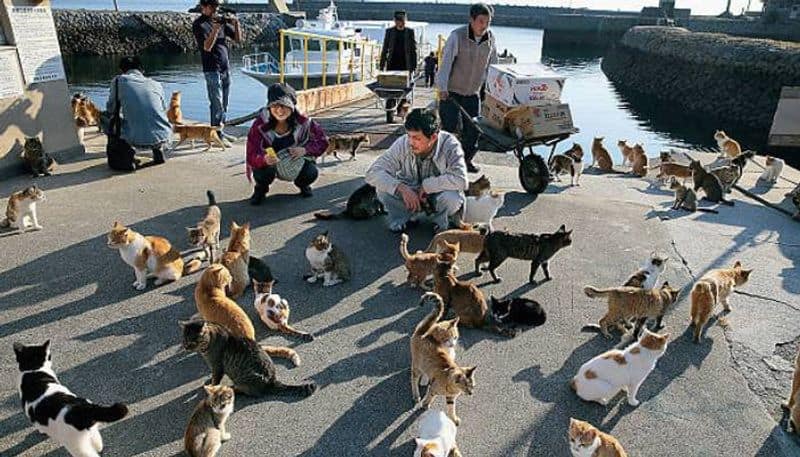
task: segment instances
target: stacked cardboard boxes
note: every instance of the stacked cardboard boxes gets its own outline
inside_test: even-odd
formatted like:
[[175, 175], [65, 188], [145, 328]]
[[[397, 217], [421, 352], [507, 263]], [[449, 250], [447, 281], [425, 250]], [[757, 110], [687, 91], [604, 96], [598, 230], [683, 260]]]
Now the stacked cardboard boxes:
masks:
[[486, 95], [482, 108], [483, 120], [493, 127], [507, 132], [514, 136], [521, 136], [526, 139], [551, 136], [573, 131], [574, 127], [569, 105], [560, 102], [565, 79], [541, 64], [512, 64], [508, 65], [493, 65], [489, 68], [486, 86]]

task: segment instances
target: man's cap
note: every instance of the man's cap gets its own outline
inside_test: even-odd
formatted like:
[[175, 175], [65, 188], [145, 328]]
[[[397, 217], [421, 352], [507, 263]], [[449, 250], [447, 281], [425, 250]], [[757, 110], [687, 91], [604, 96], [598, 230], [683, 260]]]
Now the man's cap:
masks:
[[287, 84], [283, 83], [274, 83], [268, 87], [267, 100], [267, 108], [275, 104], [279, 104], [290, 108], [295, 109], [297, 101], [295, 90]]
[[398, 10], [394, 12], [394, 19], [397, 20], [405, 20], [407, 17], [406, 11], [402, 10]]
[[200, 0], [199, 3], [202, 6], [218, 6], [220, 5], [220, 1], [218, 0]]

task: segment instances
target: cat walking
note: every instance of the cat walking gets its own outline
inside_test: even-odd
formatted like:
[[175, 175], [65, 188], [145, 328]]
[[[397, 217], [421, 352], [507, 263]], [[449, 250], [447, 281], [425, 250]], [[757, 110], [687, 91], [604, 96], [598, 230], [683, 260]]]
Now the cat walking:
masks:
[[[605, 337], [610, 338], [609, 328], [613, 325], [623, 331], [623, 325], [632, 319], [637, 320], [637, 325], [634, 331], [634, 337], [637, 337], [639, 332], [643, 327], [647, 319], [656, 319], [656, 330], [661, 329], [663, 318], [669, 306], [673, 305], [677, 300], [680, 290], [671, 287], [667, 281], [659, 289], [644, 289], [636, 287], [616, 287], [604, 289], [599, 289], [592, 286], [585, 286], [584, 291], [589, 298], [607, 297], [608, 311], [600, 320], [599, 325], [600, 330]], [[584, 326], [585, 331], [593, 326]]]
[[[432, 275], [436, 269], [437, 263], [441, 256], [440, 253], [418, 252], [413, 255], [409, 253], [408, 248], [409, 237], [404, 232], [401, 237], [399, 250], [408, 272], [407, 281], [409, 285], [421, 288], [426, 289], [425, 282], [428, 276]], [[446, 241], [442, 241], [440, 245], [443, 252], [453, 256], [453, 258], [457, 258], [460, 251], [460, 244], [451, 244]]]
[[735, 288], [744, 285], [749, 279], [752, 269], [748, 270], [744, 269], [740, 261], [736, 261], [732, 268], [713, 269], [704, 274], [694, 285], [691, 292], [691, 324], [694, 328], [694, 343], [700, 343], [700, 336], [704, 327], [717, 304], [721, 304], [726, 312], [730, 312], [731, 308], [728, 299]]
[[211, 190], [207, 190], [208, 206], [204, 217], [193, 227], [186, 227], [190, 245], [197, 247], [202, 247], [207, 259], [209, 260], [209, 264], [215, 263], [215, 254], [219, 248], [220, 241], [221, 221], [221, 211], [216, 201], [215, 195]]
[[563, 224], [556, 232], [547, 234], [520, 234], [502, 231], [491, 232], [486, 237], [484, 244], [484, 250], [477, 259], [475, 263], [490, 263], [487, 268], [495, 282], [499, 283], [501, 279], [494, 271], [508, 258], [512, 258], [531, 261], [531, 265], [529, 277], [529, 282], [535, 284], [534, 277], [537, 270], [541, 267], [546, 280], [550, 280], [549, 261], [558, 251], [572, 244], [571, 235], [573, 230], [567, 231]]

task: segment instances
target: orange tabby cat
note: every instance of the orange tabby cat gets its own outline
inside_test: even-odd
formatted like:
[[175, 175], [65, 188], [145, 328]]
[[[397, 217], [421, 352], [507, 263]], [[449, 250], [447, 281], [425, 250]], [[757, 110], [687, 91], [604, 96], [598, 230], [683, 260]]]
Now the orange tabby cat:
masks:
[[207, 146], [206, 151], [210, 150], [213, 144], [220, 146], [224, 150], [228, 147], [221, 139], [217, 131], [220, 127], [207, 125], [174, 125], [173, 131], [179, 135], [179, 142], [175, 145], [173, 149], [177, 149], [182, 144], [188, 140], [192, 140], [192, 147], [193, 149], [195, 140], [202, 140]]
[[174, 125], [180, 125], [184, 123], [181, 107], [181, 91], [174, 91], [171, 97], [169, 108], [167, 112], [167, 117], [169, 122]]
[[617, 439], [612, 436], [601, 431], [587, 422], [570, 418], [570, 422], [568, 434], [570, 445], [570, 450], [573, 457], [627, 457], [627, 454]]
[[795, 362], [795, 367], [792, 388], [787, 402], [783, 403], [782, 406], [789, 410], [789, 418], [787, 422], [787, 432], [791, 433], [793, 432], [800, 433], [800, 347]]
[[709, 319], [713, 310], [719, 302], [727, 312], [731, 310], [728, 299], [734, 288], [746, 283], [752, 270], [743, 269], [740, 261], [736, 261], [732, 268], [713, 269], [708, 272], [696, 282], [691, 292], [691, 325], [694, 325], [694, 342], [699, 343], [702, 330]]
[[633, 163], [634, 149], [628, 145], [626, 140], [618, 140], [618, 146], [623, 157], [622, 165], [625, 166], [626, 163]]
[[[480, 254], [484, 248], [484, 243], [486, 236], [485, 232], [469, 229], [470, 230], [458, 229], [452, 229], [440, 232], [435, 235], [425, 252], [435, 252], [439, 251], [442, 242], [446, 242], [460, 245], [459, 254], [466, 252], [471, 253]], [[479, 263], [476, 257], [475, 264], [475, 271], [479, 274]]]
[[[408, 235], [404, 233], [401, 235], [400, 252], [404, 260], [408, 273], [407, 282], [412, 285], [425, 289], [425, 281], [429, 275], [433, 274], [435, 268], [440, 255], [436, 253], [424, 253], [420, 251], [412, 255], [408, 252], [407, 246], [409, 239]], [[459, 243], [451, 244], [446, 241], [442, 241], [441, 246], [444, 253], [448, 253], [457, 258], [460, 248]]]
[[613, 171], [613, 163], [610, 155], [607, 149], [602, 144], [604, 137], [595, 137], [592, 146], [591, 151], [593, 159], [592, 166], [597, 165], [602, 171]]
[[107, 238], [107, 244], [109, 248], [119, 250], [122, 259], [134, 269], [136, 279], [132, 285], [138, 290], [144, 290], [146, 286], [147, 274], [152, 272], [156, 277], [155, 285], [161, 285], [167, 282], [175, 281], [181, 278], [184, 271], [184, 263], [179, 252], [171, 246], [170, 242], [165, 238], [153, 236], [144, 236], [126, 227], [119, 222], [115, 222]]
[[643, 177], [647, 176], [648, 168], [648, 159], [646, 154], [643, 148], [640, 144], [636, 144], [633, 148], [633, 155], [631, 163], [632, 169], [632, 173], [638, 176]]
[[455, 347], [459, 337], [458, 324], [459, 318], [447, 321], [440, 321], [444, 313], [444, 304], [440, 296], [432, 292], [427, 292], [420, 301], [420, 306], [429, 305], [435, 307], [416, 327], [411, 337], [411, 372], [412, 394], [416, 403], [420, 401], [419, 386], [421, 378], [426, 373], [420, 369], [424, 360], [438, 357], [437, 352], [444, 351], [450, 359], [455, 360]]
[[721, 130], [717, 130], [714, 135], [714, 139], [715, 139], [721, 152], [721, 156], [726, 156], [730, 158], [734, 158], [742, 153], [740, 144], [736, 141], [729, 137], [725, 132]]
[[250, 283], [248, 271], [250, 244], [250, 223], [246, 223], [240, 227], [235, 221], [231, 223], [231, 237], [226, 251], [222, 257], [221, 262], [230, 272], [233, 279], [229, 289], [227, 291], [230, 297], [237, 298], [241, 296]]

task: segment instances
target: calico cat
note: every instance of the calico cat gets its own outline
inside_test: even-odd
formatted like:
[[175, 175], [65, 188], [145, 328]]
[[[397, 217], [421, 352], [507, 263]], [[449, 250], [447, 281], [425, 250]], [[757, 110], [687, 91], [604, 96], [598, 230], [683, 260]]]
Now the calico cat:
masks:
[[491, 188], [491, 183], [489, 179], [485, 175], [481, 175], [478, 179], [468, 184], [468, 188], [465, 196], [479, 197], [489, 192]]
[[635, 175], [642, 177], [646, 177], [648, 170], [648, 158], [643, 148], [640, 144], [635, 144], [633, 147], [633, 155], [631, 163], [631, 172]]
[[21, 399], [23, 412], [38, 431], [45, 434], [64, 447], [73, 457], [98, 457], [103, 449], [103, 442], [97, 424], [117, 422], [129, 413], [126, 405], [119, 403], [109, 406], [100, 406], [75, 395], [65, 386], [60, 383], [52, 367], [52, 358], [49, 340], [41, 345], [25, 345], [15, 342], [13, 348], [20, 373], [18, 389]]
[[[407, 283], [412, 286], [416, 286], [425, 289], [425, 281], [435, 270], [440, 254], [436, 253], [418, 252], [412, 255], [408, 252], [408, 244], [409, 238], [407, 234], [402, 233], [399, 250], [401, 255], [404, 260], [406, 269], [408, 270]], [[460, 244], [451, 244], [446, 241], [442, 241], [440, 245], [442, 252], [453, 256], [453, 258], [457, 258], [460, 251]]]
[[75, 94], [73, 97], [73, 115], [76, 126], [83, 128], [91, 126], [97, 126], [100, 132], [102, 129], [100, 121], [101, 115], [100, 109], [84, 94]]
[[434, 275], [434, 290], [442, 299], [447, 307], [453, 309], [460, 322], [464, 326], [474, 328], [482, 328], [512, 338], [517, 334], [515, 330], [498, 326], [493, 320], [484, 296], [480, 289], [474, 284], [465, 281], [461, 281], [456, 278], [454, 272], [455, 258], [448, 254], [441, 254]]
[[498, 300], [494, 296], [490, 296], [491, 307], [493, 319], [501, 325], [512, 324], [516, 324], [535, 327], [543, 325], [546, 321], [546, 312], [539, 303], [533, 300], [518, 297], [511, 299]]
[[666, 351], [669, 334], [661, 335], [645, 330], [637, 342], [622, 350], [611, 350], [599, 355], [582, 365], [577, 374], [572, 380], [570, 385], [580, 398], [586, 401], [595, 401], [605, 406], [621, 389], [626, 392], [629, 405], [637, 407], [640, 403], [636, 396], [641, 385], [654, 368], [658, 360]]
[[620, 151], [623, 158], [622, 166], [625, 166], [627, 162], [633, 164], [634, 150], [632, 147], [628, 145], [626, 140], [618, 140], [618, 147]]
[[428, 410], [420, 416], [418, 427], [418, 436], [415, 440], [416, 448], [413, 457], [463, 457], [456, 444], [457, 425], [443, 412], [438, 410]]
[[491, 232], [493, 230], [492, 221], [504, 204], [505, 196], [505, 192], [495, 192], [493, 191], [488, 194], [478, 197], [466, 197], [463, 208], [463, 213], [462, 218], [463, 222], [471, 224], [486, 224]]
[[701, 189], [705, 192], [705, 198], [712, 202], [725, 204], [731, 206], [735, 203], [724, 199], [723, 187], [717, 176], [710, 173], [705, 169], [699, 161], [693, 160], [691, 163], [690, 167], [693, 173], [694, 191]]
[[387, 214], [383, 204], [378, 200], [376, 188], [368, 184], [364, 184], [351, 194], [347, 202], [346, 208], [343, 212], [337, 213], [332, 213], [328, 211], [314, 213], [314, 217], [319, 219], [326, 220], [345, 218], [356, 220], [365, 220], [375, 216]]
[[502, 231], [492, 232], [487, 235], [484, 244], [484, 250], [475, 262], [482, 263], [490, 263], [487, 268], [495, 282], [499, 283], [502, 279], [496, 275], [495, 270], [508, 258], [512, 258], [531, 261], [531, 267], [529, 277], [529, 282], [535, 285], [534, 276], [540, 265], [546, 280], [550, 280], [549, 261], [558, 251], [572, 244], [571, 235], [573, 230], [567, 231], [563, 224], [556, 232], [548, 234], [520, 234]]
[[41, 189], [34, 185], [26, 188], [23, 190], [12, 193], [8, 200], [6, 212], [6, 217], [0, 221], [0, 228], [18, 228], [21, 232], [25, 232], [29, 227], [33, 230], [41, 230], [44, 228], [39, 224], [37, 212], [37, 203], [42, 202], [46, 200], [45, 194]]
[[305, 341], [313, 341], [314, 337], [312, 334], [300, 331], [296, 329], [289, 324], [290, 308], [287, 300], [272, 292], [274, 281], [260, 282], [253, 279], [253, 286], [255, 294], [254, 306], [260, 318], [268, 328], [284, 334], [297, 337]]
[[237, 298], [242, 295], [250, 283], [249, 266], [251, 261], [250, 250], [251, 235], [250, 234], [250, 222], [246, 223], [240, 226], [234, 221], [231, 222], [231, 237], [227, 248], [221, 259], [221, 264], [229, 270], [233, 280], [227, 292], [230, 297]]
[[311, 273], [303, 278], [310, 283], [315, 283], [319, 278], [323, 278], [323, 286], [327, 287], [336, 285], [350, 279], [350, 269], [348, 259], [340, 248], [331, 242], [328, 231], [326, 231], [321, 234], [317, 235], [311, 242], [305, 252], [306, 257], [310, 264], [311, 268]]
[[582, 151], [576, 142], [571, 149], [562, 154], [553, 155], [549, 161], [548, 166], [550, 173], [554, 176], [556, 180], [560, 182], [560, 174], [565, 173], [569, 173], [571, 177], [571, 186], [579, 186], [579, 180], [583, 170]]
[[674, 202], [672, 206], [673, 210], [683, 209], [690, 212], [698, 211], [719, 214], [718, 210], [706, 208], [699, 208], [697, 204], [697, 195], [693, 189], [679, 183], [673, 178], [669, 187], [674, 191]]
[[41, 140], [35, 137], [26, 138], [23, 152], [21, 156], [25, 169], [32, 174], [34, 178], [41, 176], [50, 176], [58, 164], [56, 162], [51, 155], [45, 152]]
[[132, 285], [136, 290], [145, 290], [148, 273], [156, 275], [155, 285], [159, 286], [166, 283], [179, 280], [184, 272], [184, 262], [179, 252], [173, 248], [168, 240], [162, 237], [142, 235], [116, 221], [107, 237], [107, 244], [109, 248], [118, 250], [123, 260], [134, 269], [136, 279]]
[[[452, 229], [440, 232], [435, 235], [425, 252], [440, 252], [441, 247], [443, 242], [459, 245], [459, 254], [466, 252], [469, 253], [479, 254], [484, 250], [485, 231], [468, 230], [460, 229]], [[475, 272], [479, 273], [479, 264], [476, 257], [475, 266]]]
[[232, 388], [222, 385], [216, 386], [203, 386], [207, 396], [196, 406], [190, 419], [184, 435], [184, 447], [186, 454], [190, 457], [215, 457], [223, 442], [230, 440], [231, 436], [226, 430], [226, 423], [234, 408], [234, 392]]
[[461, 367], [455, 361], [453, 348], [458, 335], [457, 327], [458, 318], [452, 321], [437, 323], [444, 313], [444, 302], [439, 295], [429, 292], [422, 296], [420, 305], [435, 306], [434, 310], [417, 325], [411, 337], [411, 381], [412, 393], [415, 404], [420, 401], [419, 382], [423, 375], [427, 377], [429, 381], [425, 398], [422, 400], [424, 409], [428, 409], [437, 395], [446, 396], [447, 416], [458, 426], [461, 420], [456, 416], [455, 401], [463, 392], [472, 395], [475, 384], [474, 375], [475, 367]]
[[[676, 302], [680, 291], [669, 286], [669, 282], [665, 282], [659, 289], [646, 289], [626, 286], [603, 289], [598, 289], [592, 286], [585, 286], [584, 291], [589, 298], [608, 297], [608, 310], [599, 323], [599, 329], [605, 337], [610, 338], [609, 327], [615, 324], [620, 331], [624, 331], [622, 326], [630, 320], [634, 318], [637, 322], [633, 337], [636, 337], [648, 318], [656, 320], [656, 330], [663, 328], [662, 321], [668, 307]], [[587, 330], [596, 328], [590, 324], [582, 329]]]
[[328, 146], [321, 160], [323, 163], [326, 156], [332, 155], [340, 161], [342, 160], [338, 155], [338, 151], [345, 151], [350, 153], [351, 160], [355, 160], [359, 148], [363, 145], [370, 146], [370, 136], [366, 133], [361, 133], [359, 134], [345, 134], [333, 135], [328, 138]]
[[592, 145], [591, 152], [593, 157], [591, 166], [594, 167], [597, 163], [598, 168], [603, 171], [613, 171], [613, 163], [609, 152], [602, 144], [604, 137], [595, 137]]
[[719, 180], [725, 193], [730, 193], [733, 186], [737, 183], [741, 176], [739, 168], [734, 165], [717, 167], [710, 170], [710, 173], [717, 177]]
[[211, 385], [219, 385], [225, 374], [233, 381], [233, 388], [236, 393], [254, 397], [263, 395], [284, 393], [306, 397], [316, 392], [316, 384], [312, 382], [295, 385], [284, 384], [276, 379], [276, 369], [268, 353], [252, 339], [231, 334], [226, 328], [218, 324], [201, 320], [179, 323], [182, 328], [183, 340], [182, 345], [185, 350], [199, 353], [204, 359], [212, 372]]
[[704, 274], [694, 285], [691, 292], [691, 323], [694, 327], [694, 342], [699, 344], [701, 333], [717, 303], [722, 304], [725, 311], [730, 312], [731, 308], [728, 302], [728, 298], [735, 288], [745, 284], [753, 270], [744, 270], [740, 261], [736, 261], [732, 268], [713, 269]]
[[654, 252], [651, 257], [644, 266], [629, 277], [623, 285], [629, 287], [637, 287], [645, 289], [653, 289], [658, 281], [659, 276], [665, 270], [666, 264], [669, 258], [659, 255]]
[[789, 417], [787, 423], [787, 433], [800, 433], [800, 350], [798, 350], [798, 354], [796, 358], [793, 379], [792, 388], [788, 400], [781, 405], [789, 411]]
[[175, 150], [186, 141], [191, 140], [192, 144], [192, 149], [194, 149], [196, 139], [203, 142], [208, 146], [204, 151], [209, 151], [215, 143], [224, 150], [229, 147], [223, 142], [218, 133], [219, 126], [201, 125], [173, 125], [173, 131], [179, 135], [179, 142], [172, 148]]
[[181, 106], [181, 91], [174, 91], [172, 94], [168, 110], [167, 111], [167, 118], [170, 124], [174, 125], [180, 125], [184, 124]]
[[766, 168], [763, 173], [758, 179], [764, 181], [774, 184], [777, 180], [781, 173], [785, 163], [782, 159], [774, 157], [767, 155], [765, 160]]
[[717, 130], [714, 135], [714, 138], [717, 143], [720, 150], [722, 156], [726, 156], [730, 158], [734, 158], [741, 154], [742, 152], [740, 144], [738, 142], [727, 136], [725, 132], [721, 130]]
[[214, 193], [210, 190], [207, 190], [208, 206], [204, 218], [193, 227], [186, 227], [190, 245], [197, 247], [202, 247], [210, 264], [215, 262], [215, 253], [219, 248], [219, 241], [221, 226], [221, 211], [216, 201]]
[[627, 454], [617, 439], [610, 435], [602, 432], [588, 422], [577, 420], [571, 417], [568, 434], [570, 445], [570, 450], [573, 457], [627, 457]]

